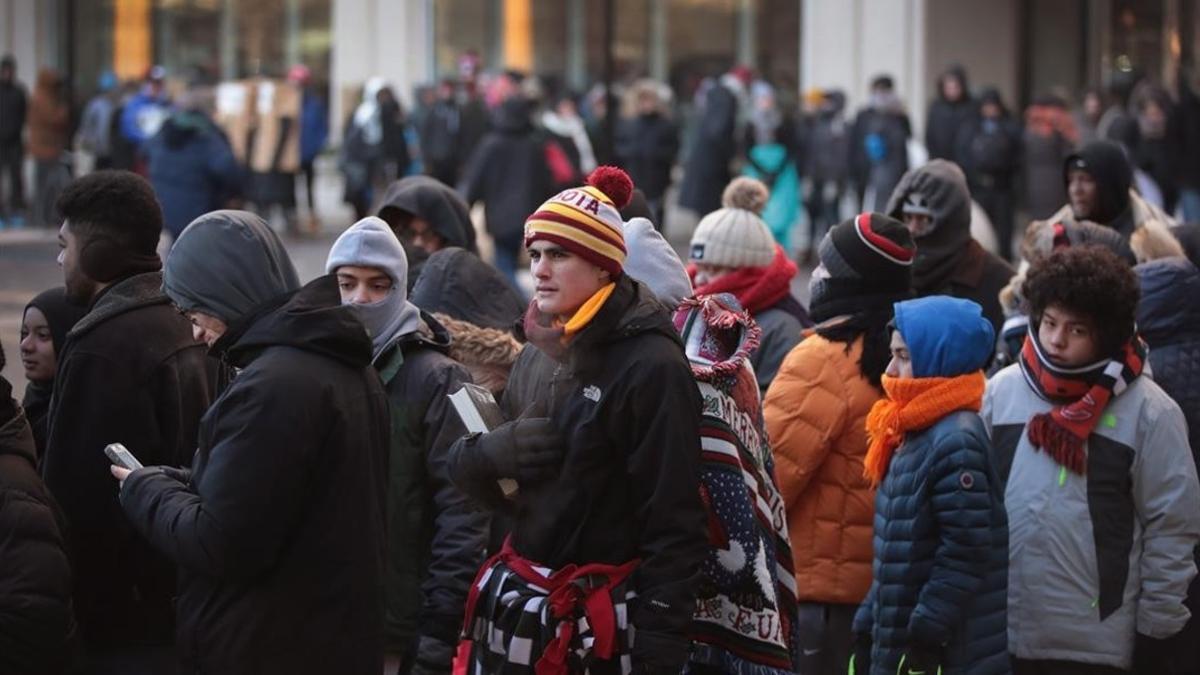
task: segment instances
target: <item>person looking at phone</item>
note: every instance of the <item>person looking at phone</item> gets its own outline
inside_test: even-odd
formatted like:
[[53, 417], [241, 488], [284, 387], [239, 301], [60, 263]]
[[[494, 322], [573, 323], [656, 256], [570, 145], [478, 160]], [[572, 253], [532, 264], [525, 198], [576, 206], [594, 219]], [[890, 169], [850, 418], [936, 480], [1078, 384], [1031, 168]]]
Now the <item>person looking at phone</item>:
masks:
[[[516, 362], [500, 405], [511, 422], [458, 440], [450, 452], [451, 478], [480, 503], [512, 517], [512, 533], [497, 557], [486, 563], [468, 601], [465, 622], [470, 672], [498, 673], [534, 665], [539, 673], [679, 673], [686, 663], [699, 569], [708, 551], [704, 511], [699, 492], [701, 402], [692, 372], [667, 310], [644, 285], [624, 274], [626, 249], [619, 209], [627, 203], [633, 186], [623, 171], [603, 166], [591, 175], [586, 186], [565, 190], [543, 204], [526, 220], [524, 237], [537, 290], [522, 323], [529, 343]], [[506, 499], [497, 479], [514, 479], [520, 487], [514, 499]], [[530, 378], [546, 386], [528, 387]]]
[[63, 218], [58, 237], [66, 300], [88, 309], [56, 348], [58, 360], [55, 389], [48, 416], [46, 446], [40, 462], [42, 477], [66, 515], [74, 580], [74, 604], [85, 650], [83, 673], [159, 674], [173, 672], [172, 599], [176, 591], [174, 566], [135, 535], [121, 509], [112, 485], [103, 448], [114, 441], [126, 444], [146, 463], [176, 466], [189, 464], [196, 445], [200, 417], [214, 397], [217, 370], [162, 290], [162, 264], [155, 250], [164, 224], [161, 209], [149, 184], [130, 171], [99, 171], [75, 180], [60, 195], [57, 207]]
[[216, 211], [197, 218], [178, 238], [166, 265], [163, 288], [213, 354], [240, 371], [203, 417], [198, 448], [190, 471], [150, 465], [132, 443], [127, 449], [147, 466], [132, 472], [113, 465], [112, 474], [121, 481], [120, 502], [137, 532], [179, 566], [181, 590], [176, 602], [179, 658], [185, 672], [249, 675], [261, 673], [379, 675], [383, 665], [383, 621], [384, 505], [389, 428], [387, 397], [371, 366], [372, 342], [352, 310], [342, 305], [335, 277], [325, 275], [300, 288], [288, 254], [265, 220], [244, 211]]
[[385, 221], [371, 216], [351, 226], [336, 240], [327, 258], [326, 272], [336, 277], [342, 303], [355, 311], [373, 341], [373, 363], [388, 394], [392, 424], [387, 493], [388, 557], [385, 575], [385, 673], [449, 673], [471, 580], [483, 561], [489, 521], [448, 478], [446, 456], [449, 446], [466, 431], [447, 397], [472, 380], [468, 370], [447, 355], [451, 340], [447, 328], [407, 300], [408, 262], [404, 247]]

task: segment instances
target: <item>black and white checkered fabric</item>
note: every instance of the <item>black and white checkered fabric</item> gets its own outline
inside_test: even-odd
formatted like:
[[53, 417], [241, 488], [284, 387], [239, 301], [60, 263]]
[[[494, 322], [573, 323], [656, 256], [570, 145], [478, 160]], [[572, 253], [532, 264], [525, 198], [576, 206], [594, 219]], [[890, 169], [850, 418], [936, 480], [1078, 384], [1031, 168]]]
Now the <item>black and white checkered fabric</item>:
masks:
[[[477, 597], [466, 638], [472, 642], [465, 675], [537, 675], [537, 664], [566, 622], [574, 622], [575, 629], [567, 651], [566, 672], [575, 675], [629, 675], [632, 670], [630, 655], [635, 632], [628, 620], [628, 602], [635, 597], [626, 578], [609, 590], [615, 622], [614, 649], [610, 659], [599, 659], [593, 650], [596, 637], [587, 615], [582, 597], [608, 583], [609, 579], [602, 575], [591, 575], [570, 581], [578, 588], [580, 600], [571, 605], [568, 616], [556, 620], [551, 609], [550, 589], [523, 578], [501, 560], [495, 558], [483, 569], [472, 591]], [[533, 570], [548, 581], [554, 570], [533, 566]]]

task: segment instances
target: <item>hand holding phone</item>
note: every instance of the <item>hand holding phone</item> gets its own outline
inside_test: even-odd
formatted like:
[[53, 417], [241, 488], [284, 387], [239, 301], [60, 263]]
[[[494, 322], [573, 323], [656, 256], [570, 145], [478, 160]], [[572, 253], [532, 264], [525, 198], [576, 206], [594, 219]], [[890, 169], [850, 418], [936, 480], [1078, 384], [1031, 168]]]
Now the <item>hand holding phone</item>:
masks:
[[133, 471], [144, 467], [122, 443], [113, 443], [108, 445], [104, 448], [104, 452], [113, 464], [122, 468]]

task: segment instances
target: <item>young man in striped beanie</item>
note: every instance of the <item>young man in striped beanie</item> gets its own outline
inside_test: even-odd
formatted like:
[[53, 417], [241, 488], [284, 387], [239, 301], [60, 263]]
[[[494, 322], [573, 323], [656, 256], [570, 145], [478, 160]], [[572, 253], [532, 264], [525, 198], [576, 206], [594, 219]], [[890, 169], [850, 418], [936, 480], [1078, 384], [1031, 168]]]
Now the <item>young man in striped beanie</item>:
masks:
[[[626, 203], [633, 186], [623, 171], [603, 166], [589, 177], [588, 185], [563, 191], [546, 202], [526, 221], [525, 239], [537, 288], [522, 323], [528, 342], [513, 368], [501, 405], [509, 421], [482, 435], [468, 435], [450, 450], [450, 475], [472, 498], [511, 518], [511, 533], [498, 555], [484, 565], [468, 601], [459, 666], [473, 673], [625, 675], [629, 673], [678, 673], [687, 661], [695, 582], [706, 551], [705, 515], [699, 495], [700, 400], [689, 365], [667, 311], [647, 288], [624, 274], [625, 247], [619, 210]], [[515, 480], [520, 489], [507, 498], [496, 482], [501, 479]]]

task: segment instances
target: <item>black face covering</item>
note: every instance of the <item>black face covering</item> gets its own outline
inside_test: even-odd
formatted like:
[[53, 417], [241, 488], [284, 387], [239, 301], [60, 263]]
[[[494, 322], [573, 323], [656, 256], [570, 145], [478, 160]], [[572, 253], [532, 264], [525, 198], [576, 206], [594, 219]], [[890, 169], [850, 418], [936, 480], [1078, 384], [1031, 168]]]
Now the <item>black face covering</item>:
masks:
[[[1133, 169], [1121, 146], [1108, 141], [1094, 141], [1068, 157], [1064, 165], [1063, 173], [1064, 183], [1069, 187], [1069, 178], [1072, 170], [1082, 170], [1089, 174], [1097, 184], [1097, 199], [1092, 213], [1086, 215], [1086, 219], [1109, 226], [1130, 207], [1129, 191], [1133, 181]], [[1074, 214], [1077, 218], [1084, 219], [1083, 214]]]

